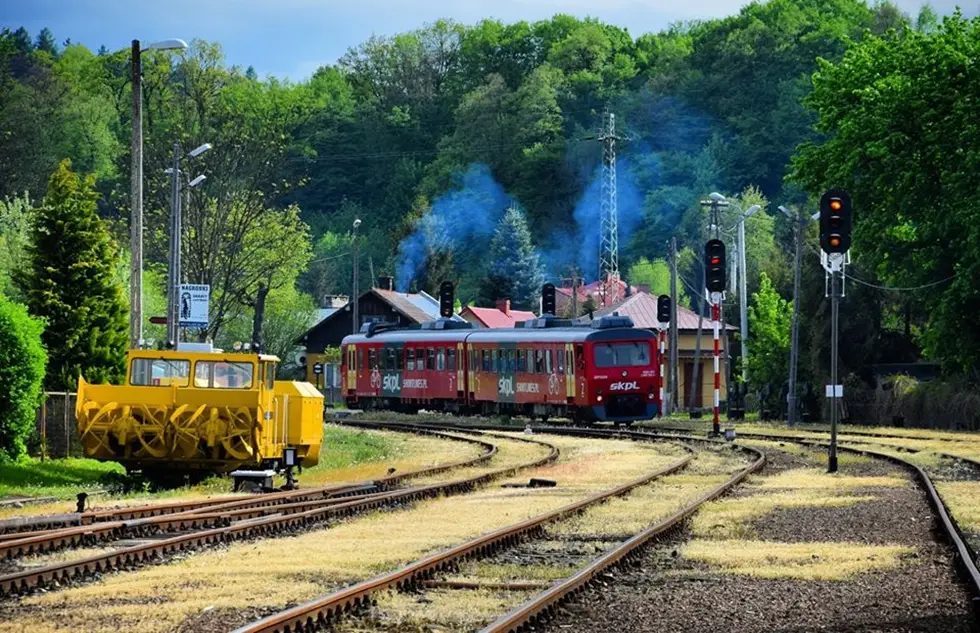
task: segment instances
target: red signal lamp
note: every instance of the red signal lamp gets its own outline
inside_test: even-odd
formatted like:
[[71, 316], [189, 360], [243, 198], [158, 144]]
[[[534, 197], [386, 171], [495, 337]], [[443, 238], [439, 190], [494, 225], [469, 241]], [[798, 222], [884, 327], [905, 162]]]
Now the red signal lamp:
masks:
[[718, 265], [720, 262], [720, 258], [716, 257], [712, 257], [709, 262], [713, 265]]

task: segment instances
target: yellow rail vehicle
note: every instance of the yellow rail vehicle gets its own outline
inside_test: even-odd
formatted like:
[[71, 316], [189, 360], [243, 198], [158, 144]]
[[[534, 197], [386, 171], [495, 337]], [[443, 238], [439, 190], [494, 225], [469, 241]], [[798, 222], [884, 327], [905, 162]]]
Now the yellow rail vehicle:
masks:
[[117, 461], [128, 469], [161, 475], [189, 471], [226, 473], [243, 468], [280, 469], [286, 448], [295, 448], [296, 463], [304, 468], [317, 464], [323, 432], [323, 395], [310, 383], [274, 380], [278, 357], [252, 353], [227, 353], [211, 350], [199, 351], [184, 343], [176, 350], [130, 350], [125, 385], [96, 385], [79, 378], [76, 412], [78, 434], [86, 456], [105, 461]]

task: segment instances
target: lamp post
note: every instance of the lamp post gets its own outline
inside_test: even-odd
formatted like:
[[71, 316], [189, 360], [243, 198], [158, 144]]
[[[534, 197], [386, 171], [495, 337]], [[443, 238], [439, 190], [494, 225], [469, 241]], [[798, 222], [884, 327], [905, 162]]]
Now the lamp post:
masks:
[[141, 54], [148, 50], [183, 50], [187, 48], [187, 43], [179, 39], [170, 39], [150, 44], [142, 49], [139, 40], [133, 40], [131, 51], [132, 108], [131, 163], [131, 219], [130, 306], [130, 348], [138, 348], [143, 346], [143, 307], [142, 284], [143, 255], [142, 240], [143, 225], [142, 192], [142, 77]]
[[359, 291], [358, 287], [359, 283], [359, 272], [358, 251], [357, 232], [362, 220], [358, 219], [354, 219], [353, 226], [352, 249], [353, 253], [353, 291], [352, 295], [353, 313], [353, 333], [356, 334], [359, 330]]
[[791, 346], [788, 389], [787, 398], [787, 421], [790, 426], [796, 424], [796, 393], [798, 354], [799, 300], [799, 289], [801, 281], [801, 236], [803, 229], [808, 221], [819, 219], [819, 212], [807, 218], [806, 214], [800, 213], [795, 216], [791, 211], [784, 206], [778, 206], [779, 210], [787, 216], [793, 223], [794, 240], [795, 244], [794, 265], [794, 287], [793, 310], [791, 333]]
[[[181, 262], [181, 245], [182, 229], [180, 195], [181, 182], [180, 177], [181, 173], [180, 166], [181, 150], [179, 142], [174, 143], [174, 166], [164, 171], [172, 176], [172, 204], [169, 265], [168, 280], [168, 312], [167, 316], [168, 334], [167, 340], [176, 348], [180, 334], [179, 322], [180, 308]], [[188, 153], [188, 157], [197, 157], [212, 148], [211, 143], [204, 143]], [[188, 188], [198, 185], [207, 178], [203, 174], [188, 182]]]

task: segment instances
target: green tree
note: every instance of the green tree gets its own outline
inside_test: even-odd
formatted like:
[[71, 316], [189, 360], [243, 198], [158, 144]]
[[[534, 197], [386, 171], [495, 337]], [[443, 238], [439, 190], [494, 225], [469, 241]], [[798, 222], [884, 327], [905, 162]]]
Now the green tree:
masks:
[[[266, 305], [266, 316], [263, 332], [264, 352], [281, 358], [280, 370], [284, 370], [289, 365], [292, 354], [297, 348], [295, 341], [299, 336], [313, 325], [316, 314], [316, 306], [312, 297], [298, 290], [293, 285], [289, 285], [269, 292]], [[229, 350], [234, 342], [247, 342], [252, 340], [253, 320], [249, 313], [243, 311], [237, 313], [222, 331], [217, 345]], [[286, 374], [280, 371], [281, 376]]]
[[486, 277], [480, 287], [480, 303], [486, 306], [494, 306], [497, 299], [510, 298], [514, 309], [529, 310], [537, 307], [543, 281], [543, 273], [538, 254], [534, 248], [525, 216], [519, 208], [511, 206], [500, 220], [490, 245], [489, 259], [490, 263]]
[[[627, 278], [630, 284], [648, 286], [650, 294], [657, 296], [670, 294], [670, 269], [667, 261], [661, 258], [656, 258], [651, 261], [645, 257], [641, 257], [638, 261], [629, 268]], [[678, 287], [678, 303], [687, 304], [689, 300], [683, 287]]]
[[773, 404], [778, 404], [779, 391], [788, 374], [788, 363], [792, 310], [789, 303], [779, 295], [764, 271], [761, 275], [759, 291], [753, 294], [751, 304], [748, 308], [749, 331], [747, 367], [751, 384], [760, 386], [769, 383], [771, 390]]
[[30, 240], [30, 225], [32, 214], [32, 204], [26, 192], [23, 196], [0, 200], [0, 295], [5, 295], [11, 298], [19, 299], [20, 290], [14, 282], [14, 274], [22, 264], [23, 259]]
[[103, 221], [97, 216], [94, 178], [83, 179], [71, 170], [71, 162], [65, 159], [51, 177], [48, 192], [36, 215], [32, 231], [32, 242], [28, 250], [29, 265], [23, 280], [24, 290], [31, 313], [45, 321], [44, 343], [51, 357], [45, 385], [52, 390], [73, 390], [80, 375], [90, 382], [101, 383], [121, 380], [125, 372], [125, 357], [128, 344], [128, 326], [122, 290], [115, 277], [116, 247]]
[[41, 321], [30, 316], [26, 308], [0, 295], [0, 453], [15, 459], [26, 452], [26, 441], [34, 428], [36, 409], [41, 403], [47, 355], [42, 342], [43, 325]]
[[951, 16], [931, 36], [906, 27], [899, 35], [868, 39], [850, 49], [840, 64], [822, 62], [807, 103], [818, 115], [817, 131], [829, 137], [825, 143], [803, 145], [794, 161], [794, 177], [814, 198], [833, 185], [849, 190], [855, 207], [852, 255], [856, 264], [848, 271], [864, 271], [864, 278], [879, 276], [887, 285], [911, 287], [942, 282], [912, 294], [928, 315], [922, 339], [927, 356], [941, 361], [946, 370], [977, 376], [980, 359], [980, 336], [974, 323], [980, 304], [975, 282], [980, 276], [980, 260], [976, 256], [980, 230], [976, 210], [976, 180], [980, 175], [980, 129], [971, 113], [971, 96], [980, 90], [980, 80], [969, 61], [980, 55], [980, 21]]

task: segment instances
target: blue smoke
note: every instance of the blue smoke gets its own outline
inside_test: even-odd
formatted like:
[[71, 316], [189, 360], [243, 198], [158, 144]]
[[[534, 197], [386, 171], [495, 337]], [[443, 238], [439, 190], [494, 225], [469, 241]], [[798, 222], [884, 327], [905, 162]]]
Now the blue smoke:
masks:
[[[603, 171], [600, 164], [594, 171], [573, 212], [575, 230], [555, 232], [541, 254], [547, 277], [558, 280], [573, 264], [588, 283], [597, 280], [599, 272], [602, 184]], [[618, 231], [620, 258], [643, 220], [644, 197], [636, 177], [632, 159], [628, 157], [618, 157], [616, 167]]]
[[429, 255], [435, 252], [449, 252], [458, 253], [467, 247], [474, 247], [481, 242], [487, 245], [500, 219], [513, 200], [492, 177], [489, 167], [482, 164], [473, 164], [464, 173], [455, 175], [456, 187], [436, 199], [428, 213], [422, 217], [412, 234], [399, 243], [396, 259], [396, 287], [401, 292], [407, 292], [412, 280], [417, 278], [422, 271]]

